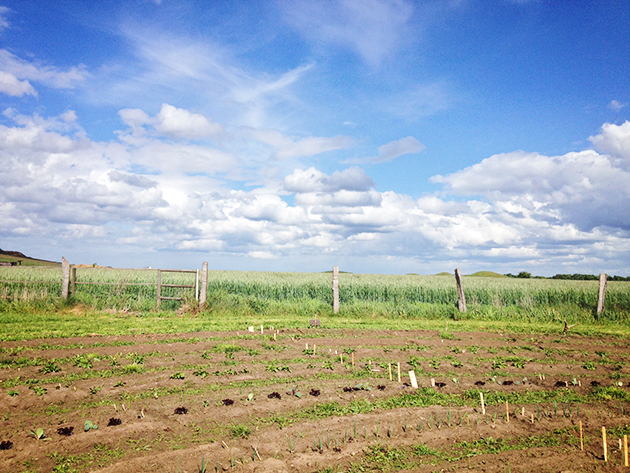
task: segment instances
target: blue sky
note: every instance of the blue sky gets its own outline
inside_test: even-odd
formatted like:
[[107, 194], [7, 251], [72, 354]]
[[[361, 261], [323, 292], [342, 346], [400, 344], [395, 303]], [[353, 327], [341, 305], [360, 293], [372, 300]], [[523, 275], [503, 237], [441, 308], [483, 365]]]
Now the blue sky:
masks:
[[561, 2], [540, 0], [455, 0], [415, 2], [400, 0], [303, 0], [259, 2], [139, 0], [122, 2], [48, 2], [45, 9], [33, 2], [0, 1], [0, 247], [47, 259], [125, 267], [198, 267], [206, 260], [213, 269], [323, 271], [335, 265], [352, 272], [430, 274], [461, 267], [465, 274], [484, 269], [500, 272], [630, 274], [630, 5], [626, 0]]

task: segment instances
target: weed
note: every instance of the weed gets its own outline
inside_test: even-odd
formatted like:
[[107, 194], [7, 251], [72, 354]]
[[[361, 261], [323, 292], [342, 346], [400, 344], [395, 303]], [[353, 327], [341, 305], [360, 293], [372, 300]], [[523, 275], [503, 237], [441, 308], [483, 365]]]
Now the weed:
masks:
[[231, 437], [235, 439], [240, 438], [246, 439], [251, 435], [251, 431], [250, 428], [244, 425], [240, 424], [236, 425], [231, 426], [230, 431]]

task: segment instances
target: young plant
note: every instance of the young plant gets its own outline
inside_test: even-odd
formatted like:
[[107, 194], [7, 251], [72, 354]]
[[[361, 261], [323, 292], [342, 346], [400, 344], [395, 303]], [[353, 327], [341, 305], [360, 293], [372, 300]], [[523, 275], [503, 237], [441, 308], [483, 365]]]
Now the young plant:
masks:
[[31, 429], [30, 434], [38, 440], [48, 440], [50, 439], [46, 438], [43, 428], [37, 428], [36, 430], [32, 430]]
[[98, 429], [98, 425], [94, 424], [91, 420], [86, 420], [84, 426], [84, 431], [87, 432], [91, 430], [96, 430]]

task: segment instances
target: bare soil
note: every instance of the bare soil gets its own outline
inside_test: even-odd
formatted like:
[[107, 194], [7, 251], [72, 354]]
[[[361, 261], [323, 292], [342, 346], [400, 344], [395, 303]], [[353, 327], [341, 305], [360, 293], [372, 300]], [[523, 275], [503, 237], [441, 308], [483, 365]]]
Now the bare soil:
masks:
[[[625, 471], [618, 436], [608, 435], [608, 459], [605, 463], [600, 429], [627, 434], [630, 421], [628, 398], [603, 397], [594, 399], [595, 384], [628, 391], [630, 345], [627, 340], [527, 334], [447, 333], [448, 339], [433, 331], [387, 331], [310, 329], [277, 331], [267, 328], [262, 336], [259, 327], [256, 334], [247, 331], [79, 338], [0, 343], [0, 441], [13, 447], [0, 451], [0, 472], [200, 472], [203, 460], [207, 471], [262, 472], [409, 471], [538, 472]], [[582, 402], [555, 403], [551, 400], [527, 404], [526, 393], [563, 391], [582, 396]], [[483, 415], [475, 389], [482, 389], [488, 399], [494, 392], [524, 394], [508, 407], [509, 423], [504, 402], [491, 403]], [[412, 407], [402, 399], [428, 398], [429, 390], [452, 396], [441, 404]], [[408, 372], [414, 369], [420, 389], [412, 388]], [[56, 433], [60, 427], [73, 427], [73, 435], [65, 436]], [[30, 432], [43, 427], [46, 439], [37, 439]], [[584, 431], [584, 450], [580, 450], [579, 421]], [[86, 419], [99, 427], [84, 431]], [[107, 426], [111, 418], [120, 419], [120, 425]], [[397, 378], [397, 362], [401, 367], [401, 382]], [[61, 371], [50, 371], [50, 361]], [[392, 363], [392, 381], [387, 367]], [[460, 404], [449, 399], [467, 399]]]

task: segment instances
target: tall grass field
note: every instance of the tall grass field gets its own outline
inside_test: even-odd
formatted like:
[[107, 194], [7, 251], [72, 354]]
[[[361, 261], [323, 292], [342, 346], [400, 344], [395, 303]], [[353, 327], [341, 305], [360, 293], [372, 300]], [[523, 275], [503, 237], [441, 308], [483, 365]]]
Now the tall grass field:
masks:
[[[339, 277], [340, 299], [340, 317], [425, 318], [479, 320], [504, 320], [540, 323], [557, 322], [630, 325], [630, 282], [608, 282], [605, 313], [596, 315], [598, 281], [583, 281], [478, 277], [464, 277], [464, 288], [468, 309], [465, 315], [456, 310], [457, 296], [454, 276], [382, 275], [340, 273]], [[332, 316], [332, 275], [328, 273], [302, 273], [209, 271], [207, 303], [203, 311], [217, 315], [256, 315]], [[69, 302], [100, 310], [109, 309], [120, 311], [150, 312], [156, 310], [157, 270], [138, 270], [77, 267], [77, 287]], [[25, 306], [46, 308], [60, 303], [62, 274], [60, 268], [30, 267], [0, 268], [0, 310], [15, 310]], [[195, 275], [188, 273], [162, 273], [162, 283], [195, 285]], [[183, 296], [186, 308], [196, 307], [193, 289], [163, 288], [162, 295]], [[162, 309], [176, 310], [183, 302], [163, 301]], [[80, 283], [107, 283], [100, 286]]]

